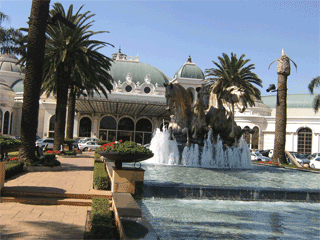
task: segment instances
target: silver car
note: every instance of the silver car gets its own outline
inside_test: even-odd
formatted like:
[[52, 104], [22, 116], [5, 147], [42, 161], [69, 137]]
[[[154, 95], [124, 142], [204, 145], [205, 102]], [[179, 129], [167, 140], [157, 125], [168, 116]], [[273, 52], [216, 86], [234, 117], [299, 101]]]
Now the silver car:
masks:
[[83, 151], [87, 151], [90, 147], [91, 150], [95, 150], [95, 149], [100, 147], [101, 145], [99, 144], [95, 141], [87, 141], [89, 142], [82, 143], [78, 143], [78, 148]]
[[53, 147], [54, 139], [49, 139], [49, 138], [47, 139], [42, 139], [42, 141], [38, 140], [36, 142], [36, 146], [43, 148], [45, 147], [49, 149], [53, 149]]
[[[290, 152], [291, 154], [296, 160], [299, 164], [303, 166], [305, 164], [309, 164], [310, 162], [310, 160], [308, 159], [302, 154], [297, 153], [293, 152], [294, 153]], [[291, 161], [290, 162], [291, 164]]]

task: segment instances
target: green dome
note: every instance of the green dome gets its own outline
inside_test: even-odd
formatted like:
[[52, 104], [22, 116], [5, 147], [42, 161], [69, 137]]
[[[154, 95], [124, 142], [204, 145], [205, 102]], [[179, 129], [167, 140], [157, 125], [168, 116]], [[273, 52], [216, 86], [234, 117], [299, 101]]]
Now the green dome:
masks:
[[200, 79], [204, 79], [204, 74], [203, 72], [198, 66], [191, 62], [191, 58], [189, 55], [188, 61], [175, 73], [174, 77], [181, 78], [187, 78]]
[[137, 83], [143, 84], [147, 75], [151, 83], [155, 85], [157, 83], [159, 87], [163, 87], [165, 82], [169, 82], [169, 77], [166, 76], [163, 72], [158, 69], [157, 68], [145, 63], [137, 62], [139, 61], [119, 60], [115, 60], [112, 64], [110, 71], [110, 73], [113, 77], [115, 81], [116, 82], [121, 81], [121, 83], [125, 82], [128, 74], [131, 74], [132, 82]]
[[14, 83], [13, 83], [11, 87], [14, 92], [24, 92], [24, 82], [21, 78], [20, 80], [18, 80]]

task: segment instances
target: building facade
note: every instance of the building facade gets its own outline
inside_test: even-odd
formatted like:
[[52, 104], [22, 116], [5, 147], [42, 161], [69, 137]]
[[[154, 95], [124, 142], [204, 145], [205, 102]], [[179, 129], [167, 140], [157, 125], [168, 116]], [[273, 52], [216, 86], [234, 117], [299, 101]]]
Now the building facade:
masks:
[[[121, 139], [134, 141], [143, 144], [150, 143], [154, 130], [170, 122], [169, 113], [165, 110], [166, 104], [164, 83], [173, 82], [181, 84], [193, 97], [193, 101], [196, 102], [196, 87], [201, 86], [205, 79], [203, 72], [196, 64], [192, 62], [191, 57], [178, 69], [172, 78], [168, 77], [160, 70], [153, 66], [139, 61], [139, 57], [131, 57], [124, 54], [120, 51], [112, 55], [113, 62], [110, 72], [114, 79], [113, 89], [107, 100], [103, 95], [95, 94], [93, 98], [81, 97], [76, 101], [76, 112], [74, 126], [74, 138], [95, 137], [100, 139], [113, 141]], [[297, 151], [303, 153], [309, 153], [320, 152], [320, 113], [314, 113], [312, 106], [313, 95], [304, 94], [292, 95], [288, 94], [286, 149], [290, 151]], [[20, 125], [23, 96], [23, 84], [24, 76], [23, 69], [15, 63], [19, 60], [13, 54], [1, 54], [0, 62], [0, 133], [20, 137]], [[244, 113], [236, 112], [235, 120], [239, 126], [244, 127], [248, 126], [256, 131], [252, 134], [243, 135], [251, 149], [273, 149], [274, 141], [276, 96], [265, 96], [261, 101], [257, 101], [255, 107], [249, 108]], [[54, 137], [54, 131], [56, 100], [54, 96], [47, 97], [42, 95], [39, 101], [40, 105], [39, 114], [38, 136], [45, 138]]]

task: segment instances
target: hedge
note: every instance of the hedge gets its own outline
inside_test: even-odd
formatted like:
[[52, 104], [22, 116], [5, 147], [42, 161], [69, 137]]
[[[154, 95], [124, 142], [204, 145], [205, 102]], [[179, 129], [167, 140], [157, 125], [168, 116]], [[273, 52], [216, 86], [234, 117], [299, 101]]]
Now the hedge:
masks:
[[19, 173], [23, 172], [23, 168], [24, 164], [23, 162], [18, 162], [14, 163], [6, 163], [5, 178], [6, 179], [7, 179]]
[[109, 198], [94, 197], [92, 200], [92, 204], [91, 208], [92, 208], [90, 216], [91, 226], [91, 230], [85, 238], [88, 239], [114, 239], [113, 228], [112, 223], [113, 219], [112, 212], [109, 210], [110, 208]]
[[110, 182], [108, 174], [105, 169], [105, 163], [99, 161], [95, 161], [94, 166], [93, 183], [95, 188], [99, 190], [110, 190]]

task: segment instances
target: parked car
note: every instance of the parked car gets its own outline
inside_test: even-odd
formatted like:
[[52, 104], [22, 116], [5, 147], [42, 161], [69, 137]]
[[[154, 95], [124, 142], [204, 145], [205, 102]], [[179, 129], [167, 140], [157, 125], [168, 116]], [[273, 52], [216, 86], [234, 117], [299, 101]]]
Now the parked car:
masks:
[[94, 150], [102, 145], [98, 144], [96, 141], [87, 141], [89, 142], [82, 143], [78, 143], [78, 148], [83, 151], [87, 151], [90, 147], [93, 151]]
[[54, 139], [40, 139], [36, 141], [36, 146], [43, 148], [46, 147], [49, 149], [53, 149], [53, 147]]
[[[310, 160], [306, 158], [303, 154], [300, 154], [296, 152], [290, 152], [291, 154], [296, 160], [299, 164], [303, 166], [305, 164], [309, 164], [310, 162]], [[287, 162], [288, 160], [289, 164], [293, 164], [292, 163], [289, 157], [287, 157]]]
[[89, 141], [93, 141], [96, 142], [101, 141], [99, 139], [95, 138], [86, 138], [82, 139], [79, 139], [77, 143], [79, 144], [80, 143], [84, 143]]
[[320, 157], [310, 160], [310, 164], [309, 164], [311, 168], [313, 168], [320, 169]]
[[273, 149], [270, 149], [268, 153], [268, 157], [271, 158], [273, 157], [274, 151]]
[[317, 158], [320, 158], [320, 153], [314, 153], [312, 154], [307, 157], [309, 160], [313, 160]]
[[256, 161], [263, 161], [268, 162], [266, 161], [271, 161], [271, 159], [267, 157], [264, 156], [258, 152], [253, 152], [255, 153], [251, 153], [251, 160]]

